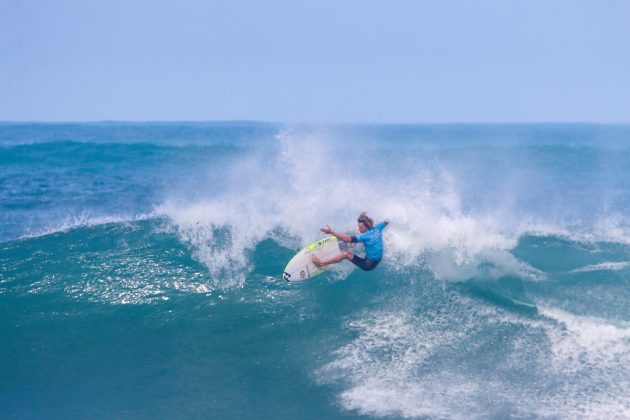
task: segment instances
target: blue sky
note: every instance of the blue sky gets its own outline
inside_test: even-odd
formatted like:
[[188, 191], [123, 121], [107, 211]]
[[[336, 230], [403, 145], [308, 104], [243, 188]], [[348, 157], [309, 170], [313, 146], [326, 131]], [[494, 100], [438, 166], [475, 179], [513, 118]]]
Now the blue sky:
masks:
[[546, 122], [551, 121], [630, 122], [630, 1], [622, 0], [513, 0], [357, 1], [351, 0], [287, 1], [172, 1], [0, 0], [0, 120], [24, 121], [177, 120], [256, 120], [286, 122]]

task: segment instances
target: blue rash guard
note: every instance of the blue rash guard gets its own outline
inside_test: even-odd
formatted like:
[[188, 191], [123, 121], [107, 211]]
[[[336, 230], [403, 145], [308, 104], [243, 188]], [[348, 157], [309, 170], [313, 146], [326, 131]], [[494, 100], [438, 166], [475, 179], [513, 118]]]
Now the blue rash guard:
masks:
[[382, 231], [387, 225], [389, 221], [383, 221], [361, 235], [351, 237], [351, 242], [355, 243], [358, 242], [363, 242], [366, 254], [366, 260], [356, 256], [351, 261], [364, 270], [368, 271], [376, 267], [376, 266], [381, 260], [383, 253]]

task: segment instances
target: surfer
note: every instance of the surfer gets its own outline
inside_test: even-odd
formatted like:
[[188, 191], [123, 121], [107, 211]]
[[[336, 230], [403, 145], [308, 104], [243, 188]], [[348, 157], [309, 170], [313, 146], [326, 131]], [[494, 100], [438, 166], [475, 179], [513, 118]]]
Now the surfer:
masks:
[[346, 243], [352, 243], [363, 242], [366, 254], [365, 258], [359, 257], [352, 252], [346, 249], [336, 256], [329, 259], [321, 259], [313, 254], [312, 259], [313, 263], [318, 267], [334, 264], [346, 259], [365, 271], [373, 270], [379, 263], [382, 257], [383, 252], [382, 231], [387, 225], [389, 221], [384, 221], [374, 226], [373, 220], [364, 212], [357, 218], [359, 235], [357, 236], [351, 236], [341, 233], [336, 232], [329, 226], [320, 229], [323, 233], [330, 234], [336, 237], [340, 240]]

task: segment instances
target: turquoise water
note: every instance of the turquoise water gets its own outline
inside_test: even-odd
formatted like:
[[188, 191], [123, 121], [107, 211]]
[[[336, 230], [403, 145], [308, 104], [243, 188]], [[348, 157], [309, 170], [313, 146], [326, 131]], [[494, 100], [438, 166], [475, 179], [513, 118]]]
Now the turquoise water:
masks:
[[[630, 224], [630, 126], [614, 125], [351, 125], [320, 126], [235, 122], [231, 123], [97, 124], [0, 124], [0, 418], [531, 418], [627, 418], [630, 414]], [[385, 231], [385, 258], [375, 272], [360, 272], [346, 262], [311, 281], [291, 285], [280, 280], [285, 263], [303, 246], [319, 238], [318, 228], [327, 224], [351, 234], [360, 211], [392, 221]]]

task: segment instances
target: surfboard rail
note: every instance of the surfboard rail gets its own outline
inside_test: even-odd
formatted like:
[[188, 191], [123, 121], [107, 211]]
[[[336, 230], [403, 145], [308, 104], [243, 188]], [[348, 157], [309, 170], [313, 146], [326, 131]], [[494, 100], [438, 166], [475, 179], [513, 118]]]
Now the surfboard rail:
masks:
[[320, 258], [329, 258], [341, 252], [339, 246], [338, 239], [334, 236], [329, 236], [314, 242], [305, 247], [295, 254], [288, 263], [283, 272], [283, 279], [288, 282], [303, 281], [321, 274], [326, 271], [325, 269], [315, 266], [311, 259], [311, 255], [314, 254]]

